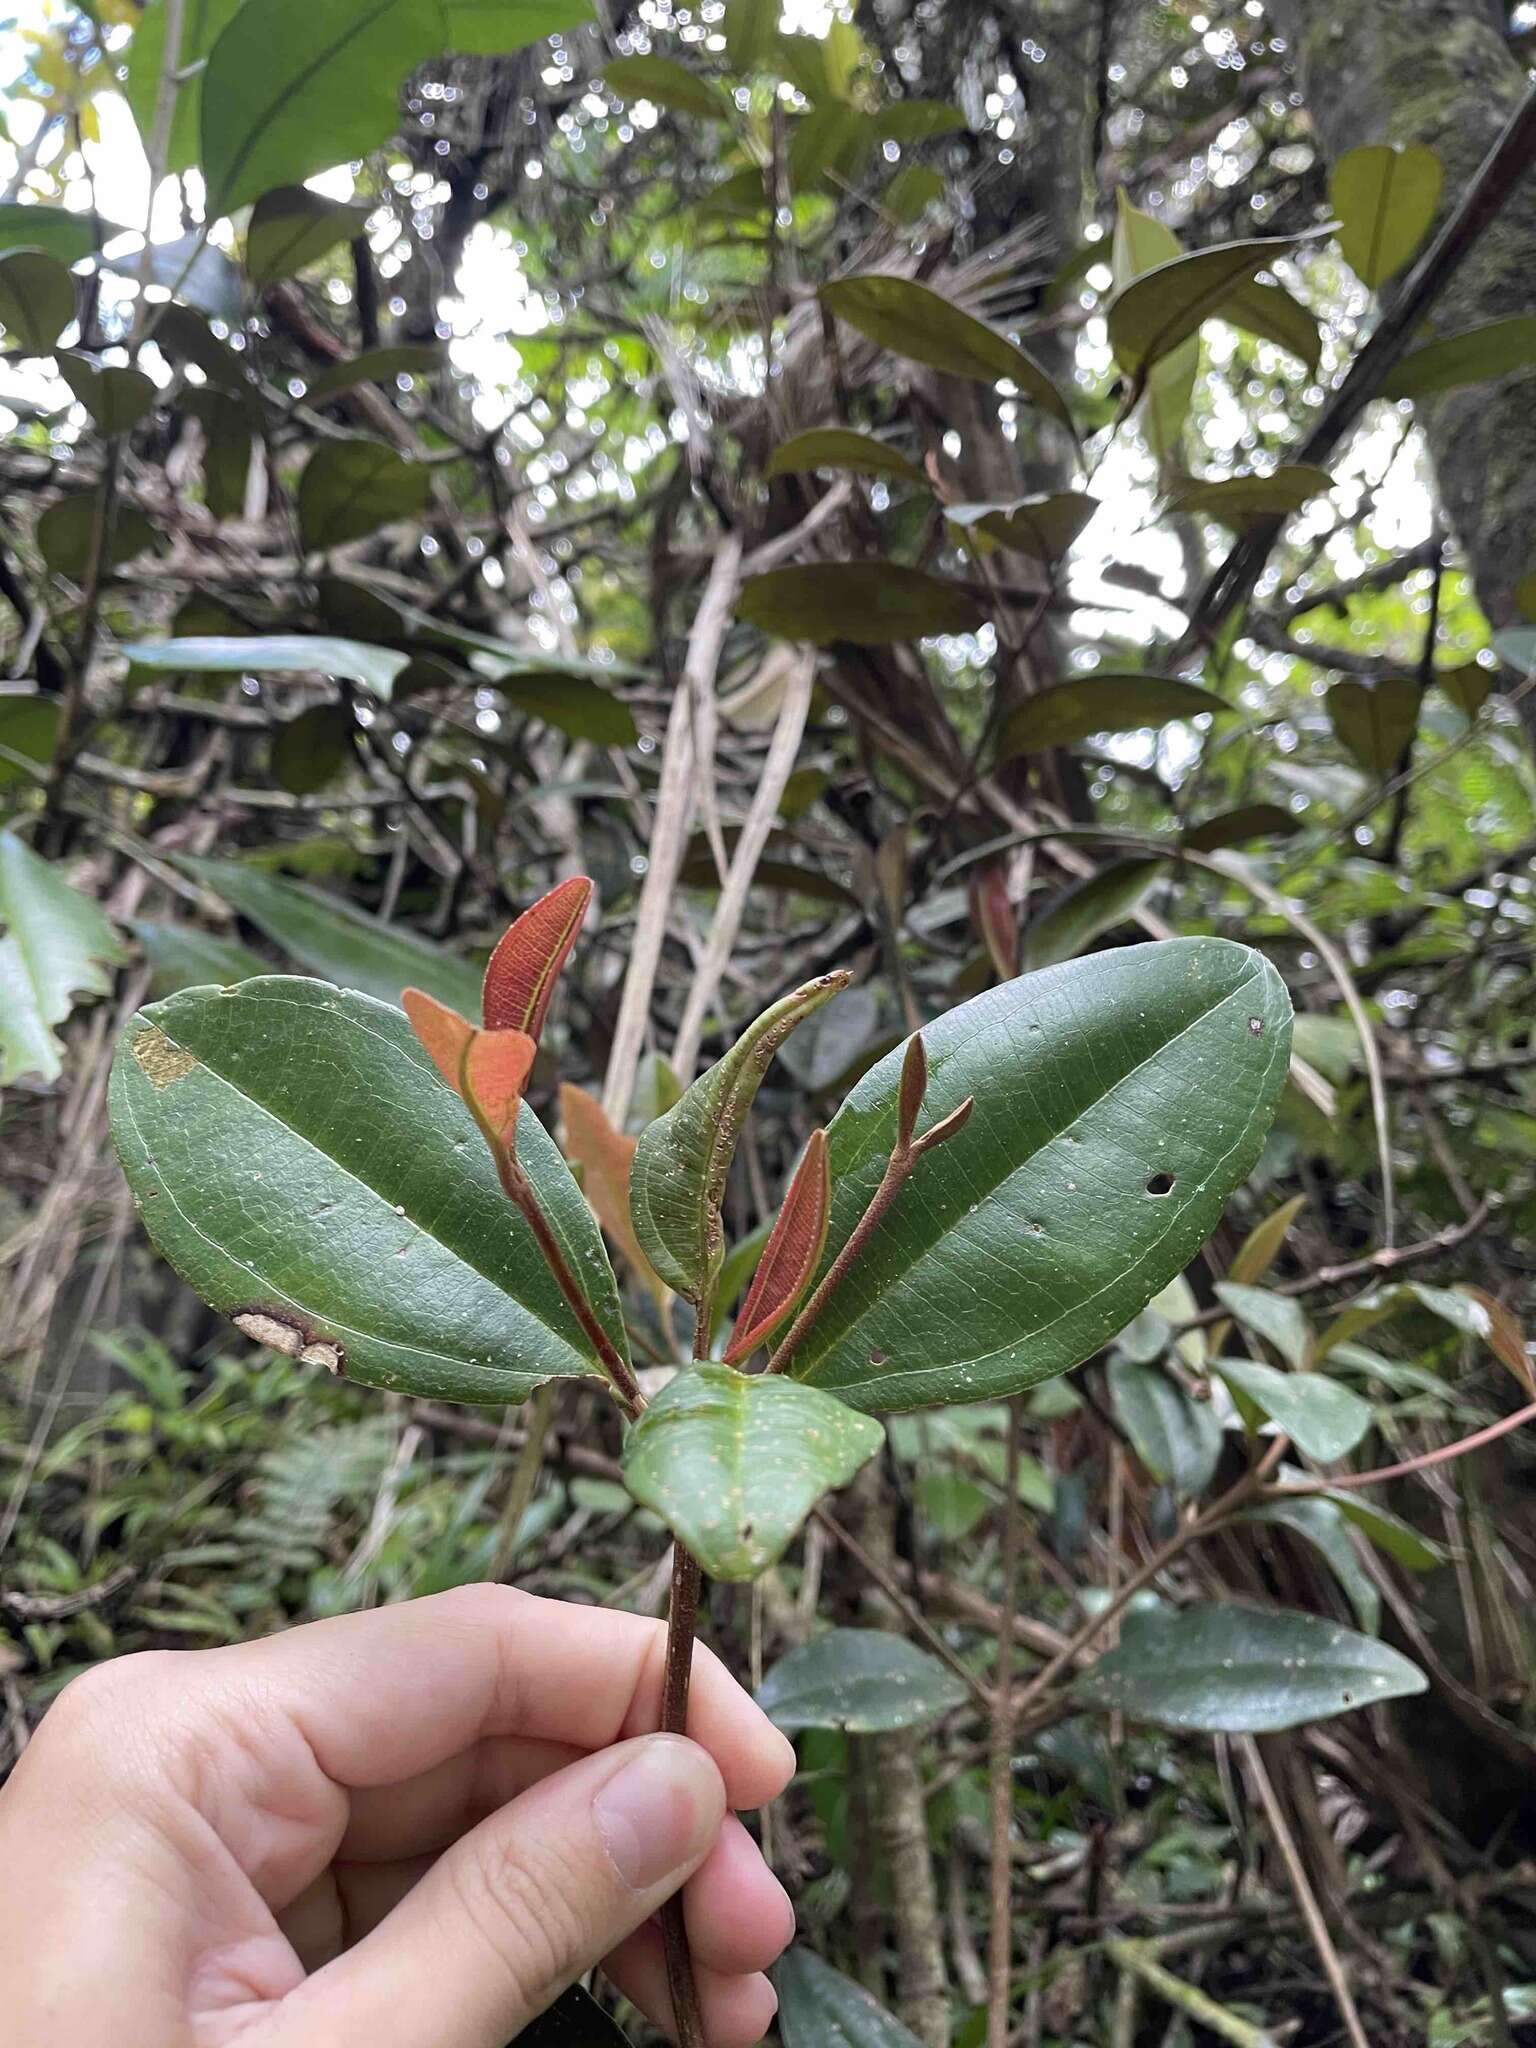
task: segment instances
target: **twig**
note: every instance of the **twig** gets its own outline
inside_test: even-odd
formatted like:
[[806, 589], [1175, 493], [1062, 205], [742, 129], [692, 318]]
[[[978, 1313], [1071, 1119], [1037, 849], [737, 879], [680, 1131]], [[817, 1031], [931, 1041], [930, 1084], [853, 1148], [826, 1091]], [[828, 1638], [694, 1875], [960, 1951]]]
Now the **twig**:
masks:
[[993, 1695], [979, 1677], [956, 1654], [901, 1586], [895, 1574], [884, 1566], [822, 1503], [813, 1508], [814, 1518], [868, 1575], [913, 1630], [968, 1689], [980, 1708], [990, 1712]]
[[1002, 1540], [1002, 1579], [993, 1694], [989, 1775], [991, 1841], [987, 2024], [986, 2048], [1007, 2048], [1011, 2018], [1012, 1962], [1013, 1705], [1012, 1680], [1014, 1649], [1013, 1617], [1018, 1595], [1019, 1517], [1018, 1487], [1023, 1421], [1022, 1405], [1017, 1395], [1009, 1402]]
[[[684, 1734], [686, 1728], [693, 1653], [702, 1576], [697, 1561], [681, 1542], [674, 1545], [661, 1721], [661, 1732]], [[671, 1997], [678, 2048], [707, 2048], [686, 1928], [682, 1894], [677, 1892], [665, 1903], [661, 1915], [668, 1983]]]
[[1275, 2035], [1243, 2019], [1161, 1965], [1147, 1942], [1121, 1937], [1109, 1937], [1103, 1944], [1104, 1952], [1131, 1981], [1139, 1981], [1192, 2022], [1238, 2048], [1276, 2048]]

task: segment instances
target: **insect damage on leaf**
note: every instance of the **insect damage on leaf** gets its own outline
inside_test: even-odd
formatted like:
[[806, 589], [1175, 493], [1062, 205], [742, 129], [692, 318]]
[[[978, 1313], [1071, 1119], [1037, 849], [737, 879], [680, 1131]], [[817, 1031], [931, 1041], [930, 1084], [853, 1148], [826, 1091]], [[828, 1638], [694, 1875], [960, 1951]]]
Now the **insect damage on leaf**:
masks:
[[345, 1348], [333, 1339], [319, 1336], [299, 1322], [266, 1309], [249, 1309], [232, 1315], [234, 1325], [254, 1341], [307, 1364], [321, 1366], [331, 1373], [341, 1375], [345, 1361]]
[[195, 1055], [175, 1044], [160, 1027], [150, 1026], [136, 1035], [130, 1043], [133, 1056], [157, 1090], [162, 1090], [191, 1072], [199, 1064]]

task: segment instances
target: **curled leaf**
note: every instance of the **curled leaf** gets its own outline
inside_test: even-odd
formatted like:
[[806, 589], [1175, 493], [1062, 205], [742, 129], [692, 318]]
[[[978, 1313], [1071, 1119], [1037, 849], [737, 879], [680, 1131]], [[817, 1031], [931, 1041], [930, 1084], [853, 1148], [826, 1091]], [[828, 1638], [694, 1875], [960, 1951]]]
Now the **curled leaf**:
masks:
[[593, 882], [580, 875], [558, 884], [518, 917], [496, 946], [486, 971], [483, 1000], [485, 1024], [491, 1030], [511, 1029], [525, 1033], [538, 1042], [558, 975], [575, 942], [592, 897]]
[[819, 1261], [825, 1240], [830, 1206], [830, 1178], [824, 1130], [814, 1130], [788, 1188], [780, 1213], [768, 1240], [724, 1356], [726, 1364], [735, 1364], [768, 1340], [798, 1302]]

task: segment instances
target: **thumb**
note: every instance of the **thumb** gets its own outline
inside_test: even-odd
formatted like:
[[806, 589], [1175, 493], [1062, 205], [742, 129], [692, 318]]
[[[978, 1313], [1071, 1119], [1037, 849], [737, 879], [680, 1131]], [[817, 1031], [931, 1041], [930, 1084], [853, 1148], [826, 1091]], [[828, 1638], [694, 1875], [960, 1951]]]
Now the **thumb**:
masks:
[[718, 1835], [727, 1807], [720, 1773], [706, 1751], [680, 1736], [649, 1736], [615, 1746], [560, 1771], [528, 1790], [447, 1850], [408, 1895], [362, 1942], [308, 1979], [279, 2007], [271, 2048], [299, 2048], [323, 2040], [329, 2048], [501, 2048], [575, 1980], [645, 1921], [702, 1863]]

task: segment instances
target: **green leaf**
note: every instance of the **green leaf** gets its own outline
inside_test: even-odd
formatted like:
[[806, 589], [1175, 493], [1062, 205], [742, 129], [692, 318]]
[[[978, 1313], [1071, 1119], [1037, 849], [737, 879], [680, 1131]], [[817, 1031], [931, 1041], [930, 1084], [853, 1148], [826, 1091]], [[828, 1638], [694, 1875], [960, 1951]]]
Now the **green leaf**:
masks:
[[1197, 513], [1214, 517], [1236, 528], [1259, 516], [1294, 513], [1314, 497], [1330, 489], [1332, 480], [1327, 471], [1310, 464], [1285, 465], [1266, 475], [1241, 475], [1215, 480], [1190, 479], [1172, 488], [1163, 503], [1169, 513]]
[[969, 124], [960, 108], [945, 100], [914, 98], [892, 102], [879, 109], [874, 118], [877, 134], [882, 138], [908, 144], [965, 131]]
[[1128, 375], [1139, 379], [1193, 336], [1206, 318], [1219, 314], [1234, 290], [1289, 246], [1283, 239], [1231, 243], [1177, 257], [1142, 273], [1117, 293], [1106, 311], [1109, 339], [1118, 364]]
[[580, 1985], [571, 1985], [556, 2001], [519, 2033], [509, 2048], [630, 2048], [629, 2039], [618, 2025]]
[[78, 402], [89, 412], [98, 430], [107, 438], [128, 431], [153, 408], [158, 394], [153, 381], [137, 369], [114, 365], [96, 366], [80, 355], [65, 352], [57, 357], [57, 369]]
[[397, 676], [408, 665], [409, 656], [397, 650], [335, 636], [288, 634], [248, 636], [198, 636], [129, 644], [123, 650], [136, 668], [193, 673], [321, 674], [355, 681], [387, 701]]
[[823, 469], [844, 469], [867, 474], [892, 477], [924, 488], [928, 482], [922, 471], [899, 451], [869, 435], [841, 428], [818, 428], [795, 435], [775, 448], [763, 472], [768, 478]]
[[476, 1022], [480, 1015], [480, 975], [469, 965], [404, 928], [380, 923], [343, 900], [306, 885], [286, 881], [236, 861], [178, 856], [178, 865], [196, 880], [213, 890], [301, 966], [344, 987], [356, 989], [394, 1005], [405, 986], [417, 986]]
[[940, 174], [926, 165], [908, 163], [901, 166], [880, 197], [885, 211], [902, 223], [914, 223], [945, 190], [944, 180]]
[[1239, 285], [1222, 304], [1218, 316], [1227, 323], [1273, 343], [1299, 358], [1314, 375], [1321, 364], [1322, 340], [1318, 320], [1282, 286], [1253, 280]]
[[712, 1578], [730, 1581], [751, 1580], [778, 1561], [821, 1496], [844, 1485], [882, 1447], [882, 1425], [832, 1398], [778, 1375], [748, 1375], [721, 1364], [703, 1363], [682, 1370], [648, 1406], [626, 1438], [624, 1475], [633, 1498], [657, 1513]]
[[18, 201], [0, 201], [0, 253], [20, 249], [41, 250], [68, 267], [93, 256], [102, 241], [124, 231], [90, 211], [75, 212], [64, 207]]
[[1350, 1601], [1361, 1628], [1370, 1636], [1378, 1633], [1380, 1618], [1380, 1596], [1355, 1547], [1345, 1518], [1333, 1501], [1322, 1497], [1273, 1500], [1244, 1512], [1240, 1519], [1249, 1522], [1287, 1527], [1313, 1545], [1324, 1557]]
[[433, 375], [444, 367], [444, 356], [441, 348], [426, 344], [405, 344], [369, 350], [350, 360], [339, 362], [309, 380], [306, 396], [307, 403], [318, 404], [365, 382], [378, 382], [392, 385], [399, 376]]
[[1006, 721], [998, 740], [998, 761], [1074, 743], [1099, 732], [1120, 731], [1159, 726], [1171, 720], [1230, 712], [1232, 707], [1212, 692], [1193, 682], [1137, 672], [1095, 672], [1053, 686], [1032, 697]]
[[420, 518], [429, 500], [432, 471], [382, 442], [350, 440], [321, 442], [307, 462], [299, 483], [298, 506], [302, 543], [307, 550], [327, 549], [367, 536], [387, 524]]
[[913, 1490], [917, 1509], [925, 1528], [944, 1542], [962, 1542], [983, 1520], [991, 1505], [988, 1494], [974, 1481], [952, 1471], [928, 1471], [917, 1476]]
[[1117, 1357], [1110, 1361], [1108, 1380], [1114, 1411], [1142, 1464], [1155, 1479], [1171, 1487], [1179, 1498], [1198, 1497], [1213, 1477], [1222, 1447], [1223, 1431], [1211, 1401], [1196, 1401], [1158, 1365], [1136, 1363]]
[[56, 257], [40, 249], [22, 247], [0, 253], [0, 321], [10, 346], [24, 355], [42, 355], [50, 352], [75, 315], [75, 286], [69, 271]]
[[496, 55], [527, 46], [549, 35], [562, 34], [591, 22], [594, 17], [589, 0], [442, 0], [446, 26], [446, 47], [462, 54]]
[[[1155, 456], [1171, 461], [1179, 447], [1199, 365], [1199, 335], [1192, 335], [1149, 371], [1139, 409], [1140, 425]], [[1133, 206], [1122, 186], [1117, 193], [1117, 212], [1112, 244], [1112, 275], [1116, 291], [1123, 291], [1142, 274], [1181, 256], [1179, 239], [1165, 223]]]
[[1187, 828], [1183, 835], [1183, 843], [1194, 851], [1212, 851], [1260, 838], [1291, 837], [1300, 829], [1299, 819], [1272, 803], [1254, 803], [1215, 815]]
[[254, 285], [261, 287], [292, 276], [342, 242], [360, 234], [368, 218], [368, 208], [331, 199], [305, 187], [289, 185], [264, 193], [253, 208], [246, 234], [245, 267]]
[[[491, 1403], [522, 1400], [547, 1378], [595, 1375], [597, 1355], [550, 1272], [527, 1221], [507, 1200], [467, 1108], [440, 1080], [402, 1013], [379, 1001], [317, 981], [266, 975], [229, 989], [191, 989], [150, 1007], [131, 1022], [114, 1062], [110, 1094], [113, 1137], [146, 1226], [157, 1247], [207, 1302], [257, 1339], [368, 1384], [435, 1398]], [[518, 1157], [601, 1322], [621, 1352], [626, 1347], [622, 1311], [595, 1222], [559, 1153], [526, 1103], [517, 1126]]]
[[58, 699], [35, 694], [19, 695], [0, 694], [0, 790], [31, 780], [24, 768], [4, 758], [6, 750], [42, 767], [46, 766], [54, 757], [63, 708]]
[[998, 545], [1048, 563], [1064, 555], [1099, 509], [1100, 501], [1082, 492], [1062, 491], [993, 504], [975, 503], [945, 506], [945, 517], [968, 534], [979, 533]]
[[876, 646], [909, 639], [976, 630], [986, 616], [982, 608], [964, 589], [917, 570], [891, 562], [808, 563], [774, 570], [745, 580], [738, 609], [740, 618], [778, 636], [825, 646], [842, 640], [860, 646]]
[[[1256, 1159], [1285, 1082], [1290, 1040], [1290, 1006], [1280, 977], [1258, 954], [1220, 939], [1188, 939], [1118, 949], [1023, 977], [982, 994], [923, 1028], [930, 1077], [923, 1124], [946, 1117], [971, 1095], [978, 1105], [968, 1124], [927, 1157], [868, 1242], [848, 1286], [829, 1303], [794, 1354], [793, 1373], [869, 1411], [1002, 1397], [1068, 1370], [1114, 1336], [1194, 1255]], [[895, 1138], [903, 1048], [898, 1047], [859, 1081], [828, 1129], [834, 1200], [823, 1273], [847, 1241], [882, 1175]]]
[[1074, 426], [1065, 400], [1045, 371], [1017, 344], [928, 287], [906, 279], [880, 273], [834, 280], [820, 287], [819, 299], [830, 311], [879, 345], [904, 358], [944, 372], [992, 384], [1008, 379], [1072, 432]]
[[1326, 1495], [1345, 1518], [1359, 1527], [1372, 1543], [1409, 1569], [1423, 1571], [1434, 1569], [1445, 1561], [1445, 1552], [1405, 1521], [1354, 1492], [1340, 1492]]
[[[181, 76], [174, 109], [165, 169], [178, 175], [198, 165], [203, 68], [212, 46], [239, 8], [242, 0], [184, 0], [177, 50], [177, 69]], [[127, 74], [123, 90], [147, 154], [153, 131], [163, 61], [167, 13], [165, 0], [150, 0], [136, 23], [127, 58]]]
[[772, 7], [764, 7], [759, 0], [725, 0], [724, 30], [728, 62], [738, 71], [748, 73], [759, 70], [767, 64], [776, 47], [778, 17]]
[[1295, 1300], [1258, 1286], [1225, 1280], [1216, 1283], [1215, 1292], [1222, 1303], [1248, 1329], [1273, 1346], [1295, 1372], [1304, 1372], [1310, 1364], [1313, 1348], [1313, 1331], [1304, 1312]]
[[[75, 492], [56, 500], [38, 517], [34, 539], [50, 571], [82, 584], [87, 574], [99, 518], [100, 496], [95, 492]], [[119, 505], [113, 522], [103, 568], [113, 569], [156, 546], [157, 532], [144, 515], [130, 507]]]
[[834, 1728], [858, 1735], [926, 1725], [965, 1702], [969, 1696], [963, 1683], [933, 1655], [900, 1636], [879, 1630], [837, 1628], [786, 1654], [769, 1671], [758, 1693], [758, 1702], [778, 1727], [787, 1732], [808, 1728]]
[[246, 0], [213, 43], [203, 75], [200, 112], [201, 154], [209, 220], [232, 213], [275, 188], [299, 185], [317, 171], [372, 151], [397, 127], [399, 87], [406, 76], [442, 49], [447, 36], [437, 0]]
[[1536, 313], [1510, 316], [1430, 343], [1413, 351], [1388, 371], [1381, 387], [1382, 397], [1415, 399], [1499, 378], [1536, 365]]
[[1233, 1604], [1139, 1613], [1127, 1620], [1121, 1643], [1076, 1681], [1075, 1692], [1081, 1703], [1175, 1729], [1231, 1734], [1274, 1732], [1426, 1690], [1427, 1681], [1415, 1665], [1390, 1647], [1312, 1614], [1261, 1610]]
[[1434, 219], [1443, 183], [1442, 163], [1435, 152], [1421, 145], [1364, 144], [1349, 151], [1336, 162], [1329, 180], [1329, 204], [1341, 222], [1338, 239], [1345, 257], [1364, 285], [1375, 288], [1402, 268], [1418, 250]]
[[1212, 1370], [1219, 1374], [1240, 1402], [1279, 1425], [1304, 1454], [1321, 1463], [1332, 1463], [1348, 1454], [1372, 1425], [1371, 1404], [1320, 1371], [1285, 1372], [1256, 1361], [1221, 1358], [1212, 1362]]
[[1030, 920], [1024, 935], [1024, 964], [1031, 972], [1061, 963], [1087, 950], [1095, 939], [1129, 917], [1167, 868], [1167, 862], [1136, 856], [1108, 862], [1084, 880], [1068, 885], [1044, 910]]
[[631, 1172], [631, 1204], [636, 1233], [647, 1257], [669, 1287], [697, 1305], [708, 1297], [725, 1251], [719, 1210], [742, 1125], [761, 1081], [778, 1048], [796, 1025], [846, 985], [847, 975], [833, 973], [813, 981], [770, 1007], [749, 1026], [725, 1057], [692, 1084], [674, 1107], [648, 1125], [641, 1134]]
[[878, 139], [875, 121], [856, 107], [830, 100], [798, 118], [794, 126], [787, 158], [791, 184], [797, 193], [821, 190], [836, 191], [838, 181], [845, 185], [861, 178]]
[[780, 2000], [778, 2026], [785, 2048], [922, 2048], [917, 2036], [887, 2011], [864, 1988], [830, 1966], [808, 1948], [797, 1944], [781, 1957], [772, 1974]]
[[342, 703], [313, 705], [279, 725], [273, 737], [271, 761], [273, 777], [280, 787], [294, 794], [311, 794], [325, 787], [353, 757], [352, 738], [357, 726], [350, 707]]
[[602, 79], [617, 94], [629, 102], [643, 98], [669, 110], [707, 119], [732, 120], [735, 112], [733, 105], [716, 84], [672, 59], [660, 55], [648, 54], [615, 59], [603, 66]]
[[269, 964], [237, 941], [204, 931], [193, 925], [144, 921], [135, 921], [131, 928], [139, 941], [152, 974], [153, 994], [163, 997], [188, 987], [231, 984], [271, 972]]
[[67, 883], [57, 867], [39, 857], [14, 833], [0, 829], [0, 1088], [24, 1075], [36, 1075], [46, 1084], [60, 1075], [64, 1048], [54, 1029], [72, 1013], [77, 996], [109, 995], [112, 985], [109, 967], [123, 957], [122, 949], [100, 907]]
[[1334, 684], [1327, 693], [1326, 704], [1334, 735], [1368, 773], [1382, 780], [1395, 772], [1416, 730], [1421, 700], [1420, 685], [1407, 677], [1366, 682], [1350, 679]]
[[[526, 671], [501, 665], [492, 685], [512, 708], [575, 738], [603, 746], [630, 746], [638, 736], [638, 728], [629, 706], [586, 676], [567, 673], [559, 669]], [[490, 664], [476, 664], [481, 673], [489, 673]]]

